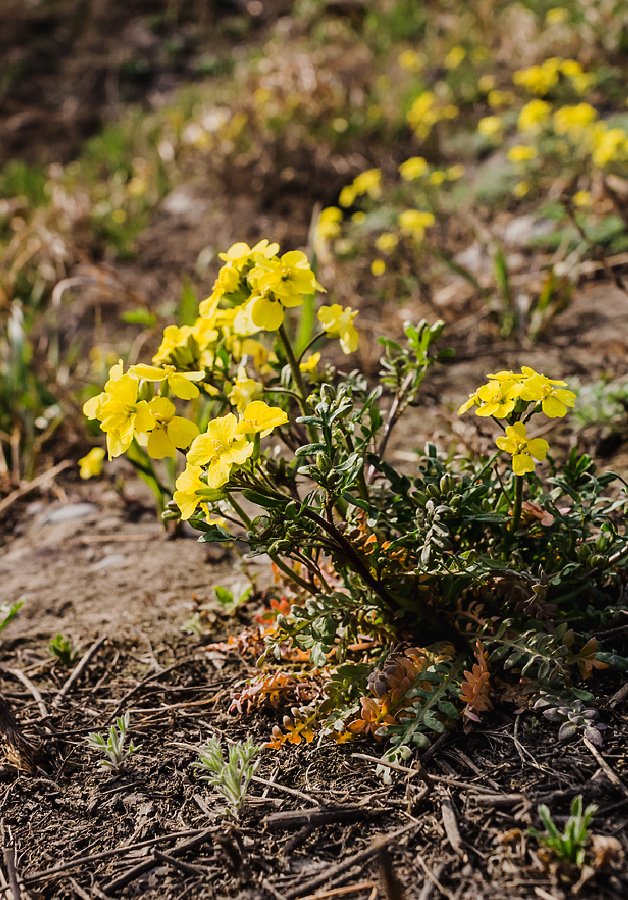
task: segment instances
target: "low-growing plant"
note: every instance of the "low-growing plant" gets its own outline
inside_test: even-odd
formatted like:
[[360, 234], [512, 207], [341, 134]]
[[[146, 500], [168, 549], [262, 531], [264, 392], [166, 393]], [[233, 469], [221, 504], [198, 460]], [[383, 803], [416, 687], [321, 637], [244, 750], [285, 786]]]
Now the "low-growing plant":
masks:
[[[84, 406], [88, 416], [101, 422], [110, 458], [143, 446], [148, 455], [186, 458], [164, 517], [186, 520], [201, 533], [200, 541], [243, 543], [251, 555], [267, 555], [274, 563], [277, 581], [257, 625], [231, 640], [242, 652], [257, 655], [261, 673], [233, 697], [236, 712], [267, 706], [282, 716], [271, 732], [273, 746], [327, 736], [339, 741], [388, 738], [390, 759], [403, 759], [461, 719], [468, 730], [489, 715], [499, 684], [523, 685], [532, 704], [544, 690], [561, 695], [564, 708], [596, 670], [628, 671], [628, 661], [613, 644], [603, 650], [596, 633], [603, 630], [619, 639], [612, 626], [628, 613], [624, 603], [628, 546], [625, 482], [613, 473], [598, 473], [592, 459], [573, 448], [560, 465], [537, 429], [565, 416], [575, 400], [566, 383], [527, 367], [491, 373], [460, 407], [500, 430], [492, 456], [443, 458], [430, 442], [412, 472], [399, 471], [386, 457], [391, 436], [407, 408], [419, 405], [421, 386], [433, 365], [447, 362], [449, 351], [433, 349], [443, 332], [443, 322], [406, 324], [404, 343], [384, 338], [379, 383], [370, 387], [361, 373], [320, 361], [323, 338], [338, 338], [344, 355], [357, 350], [356, 311], [337, 304], [319, 306], [316, 317], [320, 327], [300, 354], [294, 349], [292, 312], [320, 288], [303, 252], [283, 253], [265, 240], [252, 247], [240, 242], [223, 255], [224, 265], [194, 324], [168, 327], [151, 365], [114, 366], [104, 390]], [[188, 403], [186, 416], [176, 415], [175, 399]], [[287, 667], [292, 677], [276, 678]]]
[[225, 760], [220, 741], [216, 738], [212, 738], [198, 750], [200, 762], [194, 764], [197, 768], [210, 774], [202, 774], [198, 776], [206, 781], [221, 794], [227, 804], [226, 813], [238, 817], [244, 805], [250, 782], [259, 764], [262, 747], [255, 746], [251, 738], [229, 747], [228, 760]]
[[16, 617], [18, 613], [25, 601], [21, 600], [14, 603], [4, 603], [0, 604], [0, 631], [2, 631], [9, 623], [12, 619]]
[[79, 655], [73, 645], [72, 640], [62, 634], [58, 634], [49, 640], [49, 652], [62, 666], [72, 666], [77, 660]]
[[253, 589], [253, 585], [240, 583], [235, 585], [230, 589], [219, 586], [214, 587], [214, 592], [216, 600], [222, 611], [228, 615], [232, 615], [236, 612], [238, 608], [245, 604]]
[[570, 815], [561, 834], [552, 818], [549, 808], [545, 805], [540, 805], [537, 810], [546, 830], [543, 834], [533, 828], [529, 829], [529, 834], [537, 838], [539, 842], [551, 852], [558, 862], [564, 862], [577, 867], [582, 867], [586, 860], [588, 842], [590, 837], [589, 826], [598, 806], [590, 804], [583, 813], [582, 808], [582, 796], [579, 795], [573, 799], [570, 810]]
[[106, 740], [100, 733], [90, 732], [86, 740], [90, 749], [101, 753], [101, 759], [97, 762], [100, 768], [116, 772], [123, 770], [130, 757], [138, 748], [131, 742], [127, 744], [130, 721], [130, 716], [128, 712], [121, 717], [116, 718], [115, 723], [111, 725]]

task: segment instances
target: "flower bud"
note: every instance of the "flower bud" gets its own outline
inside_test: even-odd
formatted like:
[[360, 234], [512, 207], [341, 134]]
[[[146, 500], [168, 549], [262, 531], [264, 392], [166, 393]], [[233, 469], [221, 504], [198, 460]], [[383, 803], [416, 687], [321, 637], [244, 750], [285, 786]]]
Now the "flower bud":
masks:
[[152, 382], [142, 379], [140, 382], [138, 390], [138, 399], [141, 401], [150, 401], [154, 395], [154, 391]]

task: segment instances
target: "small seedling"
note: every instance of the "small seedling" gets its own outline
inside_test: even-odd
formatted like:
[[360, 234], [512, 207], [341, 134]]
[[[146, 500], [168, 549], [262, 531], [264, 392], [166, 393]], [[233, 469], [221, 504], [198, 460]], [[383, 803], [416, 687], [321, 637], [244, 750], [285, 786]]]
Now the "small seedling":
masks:
[[123, 717], [117, 717], [115, 724], [111, 725], [107, 742], [102, 735], [92, 731], [87, 738], [89, 747], [104, 754], [104, 758], [99, 760], [98, 765], [102, 768], [117, 771], [122, 770], [130, 757], [138, 748], [131, 743], [125, 747], [127, 739], [130, 720], [128, 711]]
[[188, 634], [192, 634], [200, 638], [203, 634], [203, 629], [200, 612], [197, 612], [181, 626], [181, 630]]
[[261, 751], [261, 747], [255, 747], [250, 737], [246, 742], [232, 745], [229, 749], [229, 760], [225, 761], [219, 739], [213, 738], [198, 750], [200, 761], [195, 766], [210, 773], [200, 776], [219, 792], [227, 802], [227, 813], [238, 817], [244, 803], [250, 781], [260, 762], [256, 758]]
[[16, 603], [10, 604], [4, 603], [0, 604], [0, 630], [1, 632], [16, 615], [25, 601], [17, 601]]
[[561, 861], [580, 867], [584, 864], [586, 856], [586, 846], [589, 840], [589, 826], [592, 818], [597, 809], [596, 805], [592, 804], [587, 807], [583, 815], [582, 808], [582, 796], [578, 795], [572, 802], [569, 816], [562, 835], [558, 830], [546, 805], [539, 805], [538, 810], [539, 815], [546, 828], [546, 833], [540, 833], [535, 829], [529, 829], [529, 834], [535, 837]]
[[214, 587], [215, 596], [223, 611], [229, 615], [233, 615], [237, 610], [241, 606], [245, 603], [252, 591], [252, 585], [244, 586], [239, 582], [230, 590], [220, 586]]
[[57, 634], [49, 641], [49, 653], [63, 666], [72, 666], [77, 660], [79, 655], [74, 648], [70, 639], [61, 634]]

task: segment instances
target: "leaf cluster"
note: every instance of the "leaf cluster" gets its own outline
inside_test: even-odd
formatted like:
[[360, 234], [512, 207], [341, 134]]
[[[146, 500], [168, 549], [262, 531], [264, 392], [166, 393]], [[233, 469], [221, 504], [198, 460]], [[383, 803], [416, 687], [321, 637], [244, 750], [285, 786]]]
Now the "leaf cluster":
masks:
[[238, 817], [245, 801], [250, 781], [260, 762], [258, 757], [262, 748], [255, 746], [251, 738], [239, 744], [232, 744], [229, 748], [228, 760], [225, 760], [220, 741], [216, 738], [212, 738], [198, 750], [200, 761], [194, 764], [202, 772], [199, 776], [220, 793], [226, 802], [226, 813]]

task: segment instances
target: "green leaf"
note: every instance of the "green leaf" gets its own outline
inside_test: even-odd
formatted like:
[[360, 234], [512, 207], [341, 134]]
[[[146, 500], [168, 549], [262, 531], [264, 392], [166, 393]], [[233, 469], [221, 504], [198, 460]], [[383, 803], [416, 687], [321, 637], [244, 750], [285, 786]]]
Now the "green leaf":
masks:
[[200, 542], [232, 542], [237, 539], [223, 528], [217, 525], [212, 527], [200, 536], [198, 540]]
[[223, 606], [227, 607], [231, 606], [234, 602], [233, 594], [222, 586], [215, 586], [214, 589], [215, 596], [217, 601]]
[[375, 512], [375, 508], [370, 504], [366, 501], [360, 498], [356, 497], [346, 491], [341, 494], [343, 500], [352, 505], [370, 513], [371, 514]]
[[313, 455], [318, 452], [325, 452], [327, 449], [326, 445], [322, 443], [311, 443], [300, 447], [294, 453], [295, 457], [300, 457], [304, 456]]
[[323, 419], [319, 416], [309, 415], [297, 417], [295, 421], [299, 424], [321, 428], [323, 427], [324, 423]]
[[284, 507], [291, 498], [281, 498], [271, 497], [256, 491], [246, 489], [241, 491], [242, 496], [247, 500], [260, 506], [267, 509], [278, 509]]
[[157, 316], [150, 310], [141, 307], [136, 309], [124, 311], [121, 317], [124, 322], [128, 324], [136, 324], [145, 326], [147, 328], [153, 327], [157, 321]]

